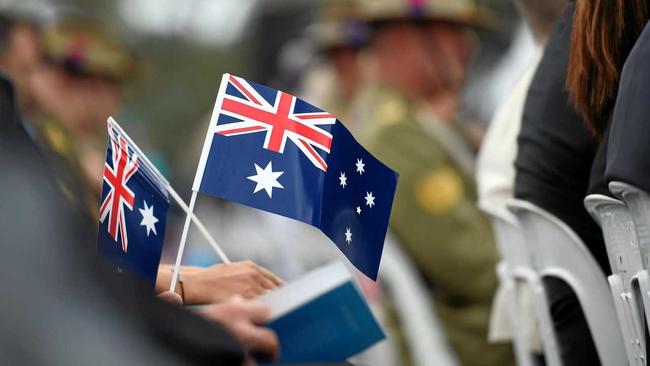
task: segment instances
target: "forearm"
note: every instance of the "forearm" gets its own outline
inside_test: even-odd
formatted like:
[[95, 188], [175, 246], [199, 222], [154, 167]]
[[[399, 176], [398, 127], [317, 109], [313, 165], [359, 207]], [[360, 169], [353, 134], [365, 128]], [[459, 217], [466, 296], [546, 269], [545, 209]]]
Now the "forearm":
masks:
[[[165, 291], [168, 291], [170, 287], [173, 275], [174, 266], [167, 264], [161, 264], [159, 268], [155, 286], [155, 291], [157, 295]], [[193, 274], [198, 272], [202, 269], [199, 267], [185, 266], [181, 266], [180, 269], [179, 277]], [[185, 302], [185, 297], [184, 284], [180, 279], [174, 291], [182, 297]]]

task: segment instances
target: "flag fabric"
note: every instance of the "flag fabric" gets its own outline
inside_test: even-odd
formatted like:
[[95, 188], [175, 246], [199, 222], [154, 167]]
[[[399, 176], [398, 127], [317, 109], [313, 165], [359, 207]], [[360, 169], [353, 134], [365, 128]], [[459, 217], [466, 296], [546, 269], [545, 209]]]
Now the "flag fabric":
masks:
[[131, 141], [115, 123], [109, 120], [108, 125], [108, 146], [103, 175], [103, 185], [100, 203], [100, 223], [98, 237], [98, 251], [115, 263], [119, 271], [127, 271], [154, 285], [162, 250], [169, 202], [167, 190], [156, 174], [156, 168], [146, 163], [144, 159], [140, 159]]
[[229, 74], [225, 74], [218, 94], [193, 187], [194, 190], [301, 221], [316, 227], [329, 237], [358, 269], [372, 279], [376, 279], [398, 178], [397, 174], [367, 152], [335, 116], [321, 110], [294, 96]]

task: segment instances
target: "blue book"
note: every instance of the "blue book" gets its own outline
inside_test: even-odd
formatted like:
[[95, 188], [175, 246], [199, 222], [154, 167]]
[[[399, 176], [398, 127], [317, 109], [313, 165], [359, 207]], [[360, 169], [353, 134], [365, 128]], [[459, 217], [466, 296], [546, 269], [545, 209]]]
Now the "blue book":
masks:
[[385, 338], [385, 334], [376, 320], [351, 274], [343, 264], [337, 262], [318, 268], [296, 281], [271, 292], [259, 299], [271, 307], [272, 315], [267, 325], [277, 333], [280, 342], [281, 352], [279, 363], [342, 362], [366, 349]]

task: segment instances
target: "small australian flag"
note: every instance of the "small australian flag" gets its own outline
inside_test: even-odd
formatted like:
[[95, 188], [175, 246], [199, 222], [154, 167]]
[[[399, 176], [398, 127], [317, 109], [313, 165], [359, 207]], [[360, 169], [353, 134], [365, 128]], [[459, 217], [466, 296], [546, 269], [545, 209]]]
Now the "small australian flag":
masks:
[[167, 191], [155, 172], [155, 168], [150, 165], [136, 153], [137, 149], [130, 139], [113, 120], [109, 118], [108, 125], [109, 141], [103, 175], [103, 186], [100, 205], [100, 224], [98, 236], [98, 250], [121, 270], [129, 272], [154, 285], [160, 260], [165, 232], [166, 219], [169, 203]]
[[218, 94], [193, 187], [194, 190], [301, 221], [316, 227], [329, 237], [358, 269], [372, 279], [376, 280], [398, 178], [397, 174], [366, 151], [336, 117], [313, 106], [294, 96], [229, 74], [224, 74]]

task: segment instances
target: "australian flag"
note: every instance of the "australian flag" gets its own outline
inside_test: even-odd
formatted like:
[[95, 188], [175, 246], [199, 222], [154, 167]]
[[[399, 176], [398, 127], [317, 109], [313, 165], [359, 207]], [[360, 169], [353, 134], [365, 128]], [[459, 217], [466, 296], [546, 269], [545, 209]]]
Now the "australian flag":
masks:
[[118, 269], [132, 273], [154, 285], [160, 260], [165, 232], [166, 219], [169, 203], [167, 191], [156, 173], [155, 167], [149, 165], [147, 161], [138, 155], [139, 150], [130, 139], [113, 120], [109, 118], [108, 125], [109, 141], [103, 175], [103, 186], [100, 205], [100, 224], [98, 236], [98, 251], [115, 263]]
[[195, 180], [193, 190], [202, 192], [307, 223], [318, 228], [327, 235], [358, 269], [372, 279], [376, 280], [397, 181], [399, 176], [366, 151], [336, 117], [315, 107], [292, 95], [225, 73], [217, 98]]

